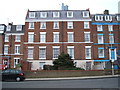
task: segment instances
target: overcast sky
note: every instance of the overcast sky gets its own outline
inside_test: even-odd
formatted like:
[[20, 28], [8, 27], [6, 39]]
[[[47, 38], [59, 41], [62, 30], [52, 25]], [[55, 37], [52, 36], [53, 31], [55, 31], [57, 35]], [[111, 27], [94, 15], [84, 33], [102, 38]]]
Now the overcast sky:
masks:
[[106, 9], [108, 9], [111, 15], [112, 14], [118, 13], [118, 3], [120, 0], [1, 0], [0, 3], [0, 24], [7, 24], [9, 22], [13, 22], [13, 24], [24, 24], [25, 22], [25, 17], [28, 9], [31, 10], [60, 10], [61, 8], [61, 4], [64, 3], [64, 4], [69, 6], [69, 10], [83, 10], [89, 8], [91, 13], [93, 14], [98, 13], [104, 13], [102, 12]]

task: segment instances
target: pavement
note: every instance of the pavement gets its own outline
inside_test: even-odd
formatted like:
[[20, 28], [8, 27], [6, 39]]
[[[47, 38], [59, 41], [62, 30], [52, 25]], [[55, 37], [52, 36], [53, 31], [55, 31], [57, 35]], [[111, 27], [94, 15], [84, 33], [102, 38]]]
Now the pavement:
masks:
[[106, 75], [102, 76], [92, 76], [78, 77], [69, 77], [55, 78], [27, 78], [24, 80], [31, 81], [36, 80], [34, 81], [39, 80], [70, 80], [74, 79], [72, 80], [79, 79], [94, 79], [103, 78], [107, 78], [118, 77], [120, 75]]

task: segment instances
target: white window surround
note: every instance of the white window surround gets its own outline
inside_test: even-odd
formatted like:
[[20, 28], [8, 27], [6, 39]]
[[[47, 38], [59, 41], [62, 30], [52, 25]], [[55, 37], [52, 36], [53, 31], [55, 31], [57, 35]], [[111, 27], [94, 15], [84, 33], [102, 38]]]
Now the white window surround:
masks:
[[89, 22], [84, 22], [84, 29], [89, 29], [90, 27]]
[[34, 46], [28, 46], [28, 48], [34, 48]]
[[[91, 59], [91, 46], [85, 46], [85, 57], [86, 59]], [[89, 51], [88, 51], [89, 50]], [[88, 51], [88, 52], [87, 51]]]
[[9, 35], [5, 35], [5, 42], [9, 42]]
[[40, 12], [40, 17], [42, 18], [46, 18], [47, 16], [47, 12]]
[[22, 25], [17, 25], [16, 27], [16, 31], [22, 31]]
[[114, 34], [109, 34], [109, 43], [110, 43], [114, 44]]
[[29, 12], [29, 18], [35, 18], [35, 12]]
[[40, 22], [40, 29], [46, 29], [46, 22]]
[[45, 43], [46, 41], [46, 32], [40, 32], [40, 43]]
[[103, 49], [99, 49], [98, 47], [98, 57], [100, 58], [104, 58], [105, 57], [104, 54], [104, 47]]
[[8, 25], [6, 30], [9, 31], [11, 31], [11, 25]]
[[103, 16], [101, 15], [96, 15], [95, 17], [95, 21], [103, 21]]
[[112, 21], [112, 16], [108, 15], [105, 16], [105, 21]]
[[53, 27], [53, 29], [59, 29], [59, 22], [54, 22]]
[[53, 32], [53, 42], [55, 43], [59, 43], [59, 32]]
[[18, 44], [16, 45], [15, 46], [15, 52], [13, 53], [17, 54], [20, 54], [20, 45]]
[[28, 29], [34, 29], [34, 22], [29, 22], [29, 25]]
[[60, 46], [53, 46], [53, 59], [57, 59], [60, 53]]
[[34, 41], [34, 32], [28, 32], [28, 43], [33, 43]]
[[101, 34], [101, 35], [98, 34], [97, 38], [98, 36], [98, 44], [103, 44], [104, 42], [104, 35]]
[[[34, 51], [34, 47], [30, 46], [28, 46], [28, 55], [27, 59], [33, 59]], [[29, 51], [30, 49], [30, 53]], [[31, 52], [32, 50], [32, 54]], [[31, 55], [33, 56], [30, 56]]]
[[73, 22], [67, 22], [67, 29], [73, 29]]
[[74, 42], [74, 32], [67, 32], [68, 36], [68, 42], [70, 43]]
[[[74, 46], [67, 46], [67, 53], [72, 57], [72, 59], [74, 59]], [[73, 50], [72, 52], [70, 52], [71, 50]], [[71, 53], [72, 55], [70, 55]], [[69, 51], [70, 50], [70, 51]]]
[[14, 67], [15, 69], [16, 65], [20, 63], [20, 58], [14, 58]]
[[68, 18], [72, 18], [73, 16], [73, 12], [71, 11], [67, 11], [67, 16]]
[[90, 41], [90, 32], [84, 32], [84, 38], [85, 42], [89, 43]]
[[58, 12], [53, 12], [53, 17], [55, 18], [59, 18], [60, 17], [60, 13]]
[[21, 40], [21, 35], [16, 35], [15, 38], [15, 42], [20, 42]]
[[[39, 59], [46, 59], [46, 46], [39, 46]], [[42, 52], [41, 53], [41, 51], [42, 51]], [[44, 51], [44, 52], [43, 53], [43, 51]]]
[[60, 48], [60, 46], [51, 46], [54, 48]]
[[34, 34], [34, 32], [28, 32], [28, 34]]
[[88, 16], [89, 18], [89, 11], [83, 11], [83, 17], [87, 18]]
[[8, 54], [8, 49], [9, 45], [4, 45], [4, 54]]
[[108, 31], [113, 31], [113, 25], [108, 25]]
[[97, 31], [103, 31], [103, 26], [101, 25], [97, 25]]

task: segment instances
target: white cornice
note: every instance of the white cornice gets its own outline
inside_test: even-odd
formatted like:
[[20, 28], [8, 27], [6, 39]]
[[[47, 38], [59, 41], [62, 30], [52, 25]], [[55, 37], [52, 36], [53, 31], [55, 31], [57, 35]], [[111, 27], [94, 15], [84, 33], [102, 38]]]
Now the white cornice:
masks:
[[24, 21], [27, 22], [44, 22], [42, 21], [47, 22], [62, 21], [92, 21], [92, 19], [43, 19], [45, 20], [41, 19], [43, 20], [38, 19], [34, 19], [30, 20], [32, 19], [28, 19]]

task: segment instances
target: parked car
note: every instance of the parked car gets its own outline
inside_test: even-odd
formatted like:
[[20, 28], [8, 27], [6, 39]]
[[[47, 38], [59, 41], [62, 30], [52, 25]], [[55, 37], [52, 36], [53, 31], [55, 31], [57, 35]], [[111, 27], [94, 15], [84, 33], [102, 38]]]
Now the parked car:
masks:
[[2, 81], [7, 80], [12, 80], [21, 81], [25, 80], [25, 75], [22, 71], [14, 69], [6, 69], [8, 70], [3, 70], [2, 73]]

